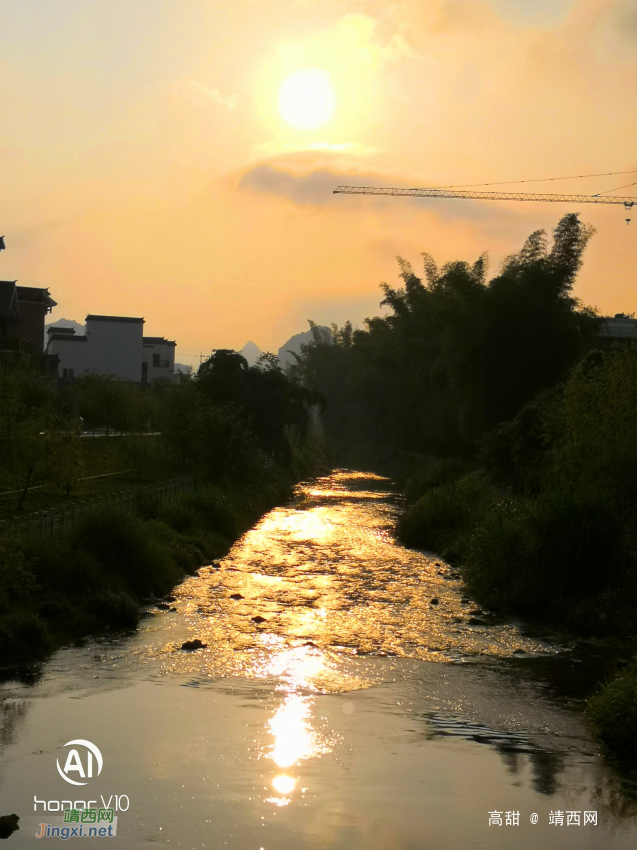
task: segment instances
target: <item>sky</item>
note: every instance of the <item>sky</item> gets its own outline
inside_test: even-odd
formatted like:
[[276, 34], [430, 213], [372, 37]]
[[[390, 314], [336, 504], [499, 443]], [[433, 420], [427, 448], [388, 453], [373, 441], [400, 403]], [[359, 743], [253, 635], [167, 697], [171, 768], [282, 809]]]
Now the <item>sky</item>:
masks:
[[[177, 340], [177, 361], [193, 363], [214, 348], [241, 348], [249, 339], [271, 352], [312, 321], [362, 324], [365, 317], [380, 313], [380, 282], [399, 284], [397, 254], [420, 269], [422, 251], [439, 261], [473, 260], [488, 250], [491, 272], [538, 227], [551, 231], [564, 213], [576, 211], [596, 228], [574, 294], [605, 314], [637, 311], [637, 208], [630, 226], [624, 207], [345, 196], [331, 193], [338, 184], [412, 187], [486, 183], [637, 171], [637, 0], [229, 0], [0, 0], [0, 231], [8, 247], [0, 256], [0, 278], [49, 288], [58, 305], [51, 317], [83, 321], [87, 313], [145, 317], [145, 333]], [[637, 173], [503, 187], [590, 194], [637, 182]], [[637, 186], [621, 189], [620, 195], [637, 195]]]

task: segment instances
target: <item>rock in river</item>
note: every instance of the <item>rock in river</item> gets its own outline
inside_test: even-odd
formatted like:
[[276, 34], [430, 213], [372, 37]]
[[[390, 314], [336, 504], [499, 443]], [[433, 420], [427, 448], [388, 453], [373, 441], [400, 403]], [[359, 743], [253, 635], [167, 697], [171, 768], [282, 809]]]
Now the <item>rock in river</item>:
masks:
[[206, 648], [207, 644], [203, 643], [200, 639], [196, 638], [195, 639], [187, 641], [182, 644], [181, 649], [187, 651], [193, 651], [202, 648]]
[[20, 829], [18, 823], [20, 819], [18, 815], [13, 814], [0, 817], [0, 839], [7, 839], [15, 831]]

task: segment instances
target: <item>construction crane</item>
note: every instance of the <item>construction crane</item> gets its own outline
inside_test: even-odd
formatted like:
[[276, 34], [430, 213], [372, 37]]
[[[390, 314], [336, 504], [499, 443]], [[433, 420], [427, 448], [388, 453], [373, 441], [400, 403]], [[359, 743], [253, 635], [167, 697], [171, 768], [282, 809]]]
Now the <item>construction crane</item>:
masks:
[[[338, 186], [332, 193], [359, 195], [377, 195], [485, 200], [522, 201], [603, 204], [623, 205], [626, 210], [630, 211], [637, 203], [637, 197], [624, 197], [599, 194], [595, 195], [540, 193], [507, 192], [491, 191], [470, 191], [453, 189], [417, 188], [388, 188], [349, 186]], [[626, 218], [627, 224], [631, 218]]]

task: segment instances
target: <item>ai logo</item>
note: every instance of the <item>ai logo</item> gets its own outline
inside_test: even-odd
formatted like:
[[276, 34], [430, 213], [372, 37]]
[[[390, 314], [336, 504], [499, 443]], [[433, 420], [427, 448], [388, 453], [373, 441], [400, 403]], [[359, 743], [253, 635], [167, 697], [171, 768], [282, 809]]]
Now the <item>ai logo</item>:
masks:
[[[59, 758], [56, 762], [58, 771], [61, 777], [67, 782], [74, 785], [87, 785], [88, 781], [79, 781], [79, 779], [91, 779], [94, 775], [94, 758], [97, 766], [96, 776], [100, 775], [103, 765], [103, 759], [100, 750], [92, 743], [86, 740], [80, 739], [67, 742], [64, 747], [82, 747], [86, 749], [86, 771], [81, 756], [77, 749], [71, 749], [68, 753], [64, 767], [65, 768], [61, 768]], [[75, 772], [77, 779], [70, 778], [70, 774]]]

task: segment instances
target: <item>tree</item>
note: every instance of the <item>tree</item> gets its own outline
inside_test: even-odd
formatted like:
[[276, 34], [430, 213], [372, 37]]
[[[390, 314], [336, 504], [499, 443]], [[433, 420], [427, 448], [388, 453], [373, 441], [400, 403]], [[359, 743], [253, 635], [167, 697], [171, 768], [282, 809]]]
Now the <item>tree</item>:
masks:
[[289, 468], [292, 458], [292, 454], [288, 435], [289, 429], [304, 435], [308, 420], [308, 410], [312, 403], [312, 396], [307, 390], [286, 376], [281, 369], [274, 354], [264, 354], [255, 367], [249, 367], [242, 355], [230, 350], [215, 350], [210, 357], [200, 368], [193, 382], [194, 386], [215, 406], [230, 406], [234, 412], [253, 433], [260, 448], [285, 468]]
[[159, 387], [157, 391], [159, 411], [159, 425], [164, 441], [173, 449], [177, 451], [180, 458], [182, 472], [186, 470], [187, 463], [196, 456], [205, 398], [193, 381], [176, 384], [169, 384]]
[[485, 253], [474, 262], [454, 261], [438, 267], [431, 256], [423, 253], [423, 274], [421, 278], [407, 261], [398, 257], [402, 287], [382, 284], [382, 306], [389, 308], [388, 315], [366, 319], [364, 329], [353, 330], [349, 322], [340, 329], [333, 325], [329, 341], [315, 331], [312, 342], [304, 347], [292, 374], [308, 389], [318, 390], [327, 398], [326, 429], [333, 445], [352, 445], [370, 442], [405, 451], [474, 455], [480, 435], [513, 416], [538, 393], [564, 379], [571, 367], [593, 343], [597, 327], [594, 311], [581, 306], [571, 292], [591, 230], [574, 215], [566, 215], [554, 230], [552, 246], [543, 230], [532, 233], [518, 253], [507, 257], [496, 277], [487, 282], [488, 259]]

